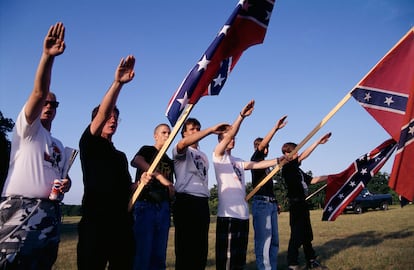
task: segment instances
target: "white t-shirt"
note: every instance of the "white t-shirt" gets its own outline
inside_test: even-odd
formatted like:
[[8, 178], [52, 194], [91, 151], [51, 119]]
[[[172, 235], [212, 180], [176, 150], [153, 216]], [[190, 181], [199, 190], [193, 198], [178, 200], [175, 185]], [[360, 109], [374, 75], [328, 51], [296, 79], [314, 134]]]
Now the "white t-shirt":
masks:
[[63, 144], [58, 140], [52, 137], [50, 132], [43, 127], [38, 117], [30, 126], [25, 118], [24, 107], [19, 114], [14, 129], [11, 148], [10, 163], [8, 175], [3, 190], [2, 196], [10, 196], [14, 195], [32, 198], [40, 198], [45, 199], [49, 196], [54, 180], [63, 178], [62, 173], [66, 159]]
[[209, 197], [210, 195], [208, 184], [208, 176], [209, 162], [207, 157], [204, 153], [197, 149], [191, 147], [187, 147], [187, 149], [183, 154], [179, 154], [175, 146], [172, 151], [174, 163], [174, 167], [176, 178], [175, 186], [176, 192], [181, 193], [185, 193], [196, 196], [201, 197]]
[[213, 154], [213, 161], [217, 183], [218, 183], [218, 211], [217, 216], [222, 217], [231, 217], [245, 220], [249, 218], [249, 211], [247, 203], [245, 199], [246, 194], [245, 189], [245, 180], [243, 160], [234, 157], [225, 153], [221, 159]]

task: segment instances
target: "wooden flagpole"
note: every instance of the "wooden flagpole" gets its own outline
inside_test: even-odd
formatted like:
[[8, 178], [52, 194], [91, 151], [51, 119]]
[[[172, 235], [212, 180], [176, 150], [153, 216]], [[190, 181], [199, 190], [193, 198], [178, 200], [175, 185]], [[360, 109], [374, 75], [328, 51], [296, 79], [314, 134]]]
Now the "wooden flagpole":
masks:
[[308, 200], [309, 199], [321, 191], [326, 187], [327, 187], [327, 184], [324, 185], [314, 192], [306, 197], [305, 200]]
[[[351, 94], [354, 89], [361, 84], [376, 67], [409, 35], [410, 32], [414, 30], [414, 26], [385, 54], [358, 83], [352, 89], [322, 120], [303, 140], [289, 155], [293, 155], [298, 152], [303, 145], [307, 143], [314, 134], [321, 129], [331, 117], [347, 102], [352, 95]], [[286, 162], [282, 162], [282, 163], [274, 168], [245, 198], [247, 202], [265, 183], [275, 175]]]
[[[154, 160], [151, 164], [147, 172], [148, 173], [153, 173], [162, 157], [166, 152], [169, 146], [170, 146], [172, 142], [175, 138], [184, 122], [187, 118], [191, 111], [194, 105], [195, 104], [187, 104], [185, 109], [182, 113], [181, 115], [170, 134], [169, 137], [160, 150]], [[131, 211], [135, 202], [142, 191], [145, 185], [144, 183], [140, 182], [139, 182], [138, 186], [134, 192], [129, 203], [128, 207], [129, 211]]]
[[[318, 124], [317, 125], [296, 147], [290, 154], [290, 156], [291, 156], [298, 152], [314, 135], [319, 129], [323, 127], [330, 118], [349, 100], [351, 96], [351, 91], [350, 91]], [[274, 176], [287, 161], [284, 159], [281, 163], [274, 168], [246, 197], [246, 201], [248, 201], [266, 182]]]

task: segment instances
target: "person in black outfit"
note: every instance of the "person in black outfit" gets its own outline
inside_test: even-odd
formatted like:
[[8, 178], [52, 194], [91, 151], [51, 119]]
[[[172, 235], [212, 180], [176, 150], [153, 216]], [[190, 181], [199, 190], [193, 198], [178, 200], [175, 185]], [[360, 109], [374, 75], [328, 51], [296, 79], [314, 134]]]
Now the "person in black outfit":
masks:
[[132, 55], [121, 60], [116, 70], [114, 80], [99, 106], [95, 107], [92, 113], [92, 120], [82, 135], [79, 143], [80, 149], [80, 156], [83, 175], [84, 191], [82, 202], [82, 217], [78, 226], [77, 265], [80, 270], [89, 270], [106, 269], [108, 264], [108, 269], [132, 269], [134, 246], [132, 228], [132, 216], [128, 209], [128, 205], [132, 189], [132, 182], [128, 167], [128, 161], [124, 153], [116, 149], [112, 142], [112, 137], [115, 133], [118, 125], [119, 111], [115, 105], [122, 86], [133, 79], [135, 59]]
[[302, 161], [309, 156], [318, 145], [326, 143], [331, 135], [331, 133], [327, 133], [309, 147], [301, 154], [296, 153], [292, 155], [290, 153], [295, 149], [297, 145], [291, 142], [285, 143], [282, 147], [282, 152], [287, 162], [282, 168], [282, 176], [285, 180], [288, 191], [287, 196], [289, 200], [290, 225], [291, 229], [287, 259], [290, 270], [295, 270], [300, 269], [298, 260], [299, 252], [299, 247], [303, 247], [308, 269], [328, 269], [316, 260], [316, 255], [312, 246], [313, 234], [310, 218], [310, 213], [305, 199], [307, 195], [309, 184], [314, 184], [327, 180], [327, 176], [312, 177], [301, 170], [300, 167]]
[[[166, 256], [171, 216], [170, 205], [170, 199], [173, 198], [175, 191], [173, 184], [174, 170], [174, 163], [165, 152], [159, 161], [151, 179], [145, 186], [135, 202], [133, 211], [134, 221], [135, 250], [134, 263], [134, 270], [161, 269], [166, 269]], [[147, 171], [163, 146], [168, 139], [171, 132], [169, 125], [164, 123], [156, 126], [154, 130], [155, 145], [145, 145], [141, 147], [131, 162], [131, 166], [137, 168], [136, 175], [136, 182], [139, 182], [143, 173]]]
[[[259, 189], [253, 197], [252, 207], [252, 211], [254, 234], [254, 246], [256, 258], [256, 265], [258, 270], [270, 269], [275, 270], [277, 269], [277, 258], [279, 247], [278, 222], [278, 215], [279, 211], [278, 204], [273, 191], [273, 181], [269, 180]], [[267, 157], [269, 150], [269, 144], [276, 132], [287, 124], [285, 120], [287, 116], [282, 116], [278, 121], [267, 134], [264, 138], [259, 137], [254, 140], [254, 148], [255, 150], [251, 158], [251, 161], [262, 161]], [[256, 188], [267, 175], [270, 171], [270, 167], [265, 169], [257, 169], [251, 170], [253, 188]]]

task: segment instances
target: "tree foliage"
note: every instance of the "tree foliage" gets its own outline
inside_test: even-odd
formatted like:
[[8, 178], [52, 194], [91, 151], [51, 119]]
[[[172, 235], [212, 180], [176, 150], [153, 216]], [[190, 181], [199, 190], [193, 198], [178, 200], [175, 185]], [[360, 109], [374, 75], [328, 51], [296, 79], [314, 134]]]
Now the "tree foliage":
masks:
[[81, 216], [82, 214], [81, 210], [81, 206], [79, 205], [70, 205], [62, 204], [61, 208], [63, 217], [64, 216]]
[[[389, 174], [385, 172], [383, 173], [380, 172], [373, 176], [373, 177], [366, 187], [373, 193], [382, 193], [380, 194], [390, 193], [393, 197], [393, 202], [398, 202], [398, 195], [392, 190], [388, 187]], [[287, 187], [284, 179], [281, 175], [281, 173], [279, 170], [273, 177], [270, 181], [274, 181], [274, 193], [277, 200], [281, 208], [281, 211], [288, 211], [289, 206], [287, 196]], [[314, 194], [308, 201], [309, 209], [319, 209], [324, 207], [325, 195], [325, 188]], [[211, 196], [209, 202], [210, 207], [210, 211], [212, 215], [217, 215], [218, 198], [218, 194], [217, 185], [214, 185], [210, 190]], [[311, 195], [326, 184], [324, 183], [317, 183], [319, 184], [310, 185], [308, 194]], [[252, 183], [246, 183], [246, 194], [249, 194], [253, 189]], [[312, 175], [312, 171], [308, 171], [307, 174]], [[251, 208], [251, 200], [248, 203]]]
[[12, 119], [4, 117], [2, 112], [0, 110], [0, 135], [4, 136], [7, 140], [7, 132], [11, 132], [14, 126], [14, 122]]
[[7, 174], [9, 166], [10, 152], [11, 148], [11, 143], [8, 138], [7, 133], [12, 131], [13, 127], [14, 127], [14, 123], [12, 119], [4, 117], [2, 112], [0, 110], [0, 193], [3, 188], [4, 182], [7, 176]]

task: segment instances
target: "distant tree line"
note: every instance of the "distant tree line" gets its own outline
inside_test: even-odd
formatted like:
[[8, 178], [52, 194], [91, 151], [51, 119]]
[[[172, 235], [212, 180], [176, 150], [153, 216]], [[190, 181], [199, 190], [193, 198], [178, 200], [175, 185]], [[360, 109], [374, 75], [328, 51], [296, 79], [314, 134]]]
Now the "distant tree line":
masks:
[[10, 154], [11, 146], [11, 142], [8, 138], [7, 133], [12, 131], [13, 128], [15, 124], [12, 119], [4, 117], [2, 112], [0, 110], [0, 192], [2, 191], [7, 174], [9, 166]]
[[[12, 131], [15, 124], [12, 119], [4, 117], [2, 112], [0, 110], [0, 192], [3, 188], [4, 182], [6, 178], [9, 165], [11, 143], [8, 138], [7, 133]], [[378, 172], [371, 180], [367, 186], [371, 193], [382, 194], [390, 193], [393, 197], [393, 203], [399, 203], [398, 195], [388, 187], [389, 174]], [[288, 209], [287, 190], [285, 182], [279, 171], [272, 177], [274, 178], [268, 181], [274, 181], [274, 192], [282, 211], [287, 211]], [[311, 198], [308, 201], [310, 209], [318, 209], [324, 207], [325, 189], [316, 194]], [[216, 215], [217, 213], [218, 200], [217, 185], [214, 185], [210, 190], [211, 195], [209, 201], [211, 215]], [[81, 205], [69, 205], [63, 204], [62, 207], [63, 215], [70, 216], [77, 216], [81, 215]], [[313, 193], [325, 184], [323, 183], [309, 186], [309, 194]], [[250, 182], [246, 184], [246, 194], [249, 194], [253, 190], [252, 183]], [[313, 175], [311, 171], [306, 172], [311, 175]], [[248, 202], [251, 207], [251, 200]]]
[[[370, 192], [377, 194], [383, 194], [390, 193], [393, 197], [393, 203], [399, 203], [398, 195], [394, 191], [389, 188], [388, 184], [389, 174], [384, 172], [385, 173], [379, 172], [372, 178], [367, 187]], [[280, 172], [277, 172], [271, 181], [275, 181], [274, 192], [282, 211], [288, 211], [287, 188], [284, 180], [281, 176]], [[316, 194], [308, 200], [309, 209], [320, 209], [324, 207], [325, 189]], [[209, 202], [211, 215], [216, 215], [217, 213], [218, 200], [217, 185], [215, 184], [210, 190], [210, 197]], [[81, 205], [67, 205], [63, 204], [62, 209], [63, 215], [70, 216], [81, 216]], [[309, 186], [309, 194], [311, 194], [324, 185], [324, 182]], [[253, 189], [252, 184], [250, 181], [246, 186], [246, 194], [249, 194]], [[312, 175], [312, 171], [307, 171], [308, 174]], [[251, 200], [249, 200], [249, 207], [251, 207]]]
[[[388, 186], [389, 174], [384, 172], [385, 173], [379, 172], [370, 181], [367, 186], [368, 190], [375, 194], [383, 194], [390, 193], [393, 197], [393, 203], [399, 203], [398, 195]], [[282, 211], [288, 211], [287, 187], [283, 178], [279, 171], [270, 181], [274, 181], [274, 193]], [[325, 189], [324, 189], [317, 193], [308, 200], [308, 204], [310, 209], [319, 209], [324, 207], [325, 194]], [[217, 215], [217, 210], [218, 202], [217, 185], [214, 185], [210, 190], [211, 195], [209, 200], [210, 210], [212, 215]], [[319, 184], [309, 185], [309, 195], [312, 194], [324, 185], [326, 183], [317, 183]], [[249, 194], [253, 189], [252, 183], [250, 182], [246, 184], [246, 194]], [[306, 173], [312, 175], [311, 170]], [[251, 200], [249, 200], [249, 207], [251, 207]]]

